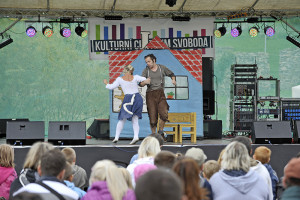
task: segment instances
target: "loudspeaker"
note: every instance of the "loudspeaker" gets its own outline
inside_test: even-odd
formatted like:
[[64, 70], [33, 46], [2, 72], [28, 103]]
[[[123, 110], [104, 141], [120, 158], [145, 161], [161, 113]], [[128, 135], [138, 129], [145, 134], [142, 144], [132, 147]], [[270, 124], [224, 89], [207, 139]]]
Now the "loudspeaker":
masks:
[[48, 142], [50, 142], [54, 144], [55, 145], [85, 145], [86, 143], [86, 122], [84, 121], [51, 121], [49, 122], [48, 135]]
[[31, 145], [36, 142], [39, 141], [44, 141], [45, 129], [44, 121], [30, 121], [32, 122], [26, 121], [8, 121], [7, 124], [7, 128], [6, 132], [7, 134], [6, 139], [7, 143], [13, 145], [18, 143], [21, 145]]
[[275, 144], [288, 143], [292, 143], [292, 135], [291, 131], [290, 122], [288, 121], [256, 121], [258, 122], [253, 122], [253, 124], [251, 130], [251, 138], [253, 143], [258, 144], [264, 144], [268, 143]]
[[87, 133], [92, 136], [96, 138], [108, 139], [109, 137], [109, 130], [110, 132], [109, 125], [109, 119], [94, 119], [94, 120], [90, 127], [88, 128]]
[[203, 123], [203, 128], [204, 138], [215, 139], [221, 139], [222, 137], [222, 120], [204, 120]]
[[214, 81], [214, 73], [213, 58], [209, 57], [202, 57], [202, 74], [203, 86], [203, 90], [214, 90], [213, 79]]
[[294, 121], [293, 137], [293, 138], [296, 143], [300, 143], [300, 138], [299, 140], [300, 136], [300, 121]]
[[29, 121], [29, 119], [0, 119], [0, 137], [4, 137], [6, 136], [7, 122], [10, 121]]
[[211, 90], [203, 90], [203, 114], [206, 115], [214, 115], [215, 113], [215, 91]]

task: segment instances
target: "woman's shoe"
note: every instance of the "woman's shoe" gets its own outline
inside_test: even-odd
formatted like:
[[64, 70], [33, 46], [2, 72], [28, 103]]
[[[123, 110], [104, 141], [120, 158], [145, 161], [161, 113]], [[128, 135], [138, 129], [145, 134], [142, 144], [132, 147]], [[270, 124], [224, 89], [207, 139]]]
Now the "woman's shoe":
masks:
[[115, 139], [111, 142], [113, 143], [117, 143], [118, 141], [118, 139]]
[[132, 145], [136, 144], [139, 140], [140, 139], [133, 139], [130, 143], [130, 145]]

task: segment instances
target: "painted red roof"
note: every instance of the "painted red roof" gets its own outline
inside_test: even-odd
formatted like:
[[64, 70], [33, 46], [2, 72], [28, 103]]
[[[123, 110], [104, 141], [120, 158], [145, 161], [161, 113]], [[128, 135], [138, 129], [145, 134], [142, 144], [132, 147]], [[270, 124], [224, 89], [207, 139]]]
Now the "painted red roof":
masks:
[[[178, 60], [185, 68], [188, 71], [192, 74], [194, 78], [202, 84], [202, 50], [170, 50], [168, 46], [157, 36], [146, 45], [145, 49], [168, 49]], [[113, 51], [109, 52], [109, 71], [110, 83], [112, 83], [115, 79], [121, 75], [124, 66], [132, 63], [139, 55], [143, 50], [137, 50], [133, 51]]]

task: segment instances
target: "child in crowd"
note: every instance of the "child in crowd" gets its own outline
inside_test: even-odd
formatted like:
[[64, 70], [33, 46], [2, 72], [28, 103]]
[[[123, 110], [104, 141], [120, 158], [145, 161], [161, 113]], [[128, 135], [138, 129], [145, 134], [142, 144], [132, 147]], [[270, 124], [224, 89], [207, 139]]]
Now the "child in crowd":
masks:
[[5, 199], [9, 199], [9, 194], [11, 183], [17, 178], [17, 174], [14, 168], [14, 153], [13, 148], [9, 145], [5, 144], [1, 144], [0, 147], [0, 197], [4, 197]]
[[72, 183], [73, 179], [73, 176], [74, 172], [71, 165], [67, 162], [66, 165], [65, 170], [64, 181], [69, 188], [76, 192], [79, 196], [81, 199], [86, 193], [86, 192], [79, 188], [75, 186], [73, 182]]
[[220, 166], [218, 162], [214, 160], [209, 160], [205, 162], [203, 168], [203, 174], [204, 178], [206, 178], [208, 180], [212, 177], [214, 173], [218, 172], [220, 170]]

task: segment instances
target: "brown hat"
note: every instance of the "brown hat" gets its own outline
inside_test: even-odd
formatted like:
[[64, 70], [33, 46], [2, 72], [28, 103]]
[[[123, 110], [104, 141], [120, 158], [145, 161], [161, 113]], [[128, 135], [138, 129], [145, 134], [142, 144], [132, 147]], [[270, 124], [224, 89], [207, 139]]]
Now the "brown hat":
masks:
[[294, 178], [300, 179], [300, 158], [294, 158], [292, 159], [291, 159], [287, 165], [284, 170], [284, 177], [285, 179]]

